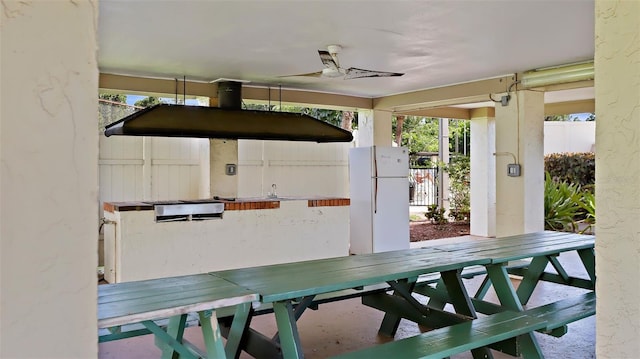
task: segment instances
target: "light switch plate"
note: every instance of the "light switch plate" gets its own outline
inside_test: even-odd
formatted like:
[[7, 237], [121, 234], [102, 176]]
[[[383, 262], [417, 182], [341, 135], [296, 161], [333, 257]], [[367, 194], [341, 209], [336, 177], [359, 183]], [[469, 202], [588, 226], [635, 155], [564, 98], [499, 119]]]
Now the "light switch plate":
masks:
[[508, 164], [508, 176], [513, 177], [519, 177], [521, 174], [521, 166], [518, 164]]
[[226, 175], [233, 176], [237, 174], [237, 169], [236, 164], [226, 164], [225, 167], [225, 171]]

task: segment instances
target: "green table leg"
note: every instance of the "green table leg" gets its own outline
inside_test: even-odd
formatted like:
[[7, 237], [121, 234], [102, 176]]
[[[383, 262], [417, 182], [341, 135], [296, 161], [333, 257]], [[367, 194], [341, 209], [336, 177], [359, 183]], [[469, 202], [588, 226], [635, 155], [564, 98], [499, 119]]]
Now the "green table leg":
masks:
[[226, 354], [228, 358], [237, 358], [240, 356], [242, 344], [246, 337], [253, 314], [253, 310], [250, 303], [244, 303], [238, 305], [236, 308], [235, 313], [227, 338], [227, 343], [225, 349]]
[[486, 295], [488, 291], [491, 286], [491, 282], [489, 276], [485, 274], [485, 277], [482, 282], [475, 294], [474, 297], [475, 299], [482, 300]]
[[275, 314], [281, 347], [284, 359], [297, 358], [303, 358], [304, 356], [302, 351], [294, 312], [291, 301], [279, 301], [273, 303], [273, 309]]
[[[499, 265], [486, 265], [487, 273], [493, 284], [497, 296], [502, 306], [508, 309], [518, 311], [522, 311], [523, 309], [522, 305], [514, 288], [509, 278], [505, 266], [497, 264]], [[529, 333], [517, 337], [522, 355], [524, 359], [535, 358], [533, 359], [543, 358], [541, 350], [533, 333]]]
[[[166, 335], [167, 334], [181, 344], [183, 335], [186, 324], [187, 314], [182, 315], [174, 316], [170, 318], [167, 327]], [[162, 359], [175, 359], [179, 358], [179, 354], [166, 342], [159, 346], [162, 351]], [[160, 337], [157, 333], [153, 333], [156, 334], [156, 339], [160, 339]]]
[[[451, 300], [456, 313], [465, 315], [475, 319], [477, 315], [474, 307], [465, 288], [460, 275], [460, 270], [453, 270], [451, 271], [441, 272], [441, 277]], [[493, 357], [491, 352], [488, 347], [483, 347], [472, 350], [472, 354], [475, 359], [492, 359]]]
[[207, 354], [207, 358], [211, 359], [216, 358], [225, 359], [226, 357], [225, 350], [215, 311], [202, 311], [198, 313]]
[[565, 283], [569, 283], [570, 277], [558, 259], [557, 256], [548, 256], [549, 261], [552, 265], [558, 274], [562, 279]]
[[[182, 343], [182, 335], [184, 328], [180, 331], [177, 332], [177, 336], [174, 336], [168, 332], [166, 332], [155, 323], [152, 321], [149, 320], [141, 322], [148, 330], [152, 332], [157, 340], [166, 344], [168, 348], [162, 352], [165, 359], [165, 355], [176, 358], [187, 359], [197, 359], [197, 357], [188, 350]], [[178, 317], [184, 317], [186, 320], [186, 315], [182, 315]], [[171, 332], [176, 333], [173, 329]]]
[[[394, 337], [400, 324], [401, 318], [393, 314], [385, 313], [383, 320], [379, 329], [379, 334], [386, 335], [384, 336]], [[410, 282], [406, 279], [397, 282], [401, 283], [407, 286], [407, 290], [410, 294], [415, 286], [415, 280]], [[400, 292], [394, 291], [393, 295], [397, 296], [401, 296]]]
[[585, 268], [588, 274], [593, 285], [595, 286], [596, 277], [595, 272], [595, 254], [593, 248], [578, 250], [578, 253]]
[[[446, 301], [430, 297], [427, 303], [428, 308], [429, 307], [438, 309], [443, 310], [446, 304], [447, 304]], [[436, 290], [440, 290], [444, 287], [444, 283], [442, 278], [440, 278], [436, 283], [435, 288]]]
[[550, 260], [545, 256], [541, 256], [533, 258], [530, 264], [525, 272], [522, 280], [517, 290], [517, 294], [521, 304], [525, 305], [529, 300], [546, 267]]

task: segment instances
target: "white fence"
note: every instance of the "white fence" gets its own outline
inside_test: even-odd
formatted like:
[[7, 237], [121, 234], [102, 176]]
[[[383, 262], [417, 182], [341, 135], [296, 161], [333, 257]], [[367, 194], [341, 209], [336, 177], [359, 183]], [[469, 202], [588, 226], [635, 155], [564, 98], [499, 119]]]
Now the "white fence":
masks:
[[[209, 184], [208, 163], [209, 159], [208, 140], [202, 139], [114, 136], [108, 138], [100, 136], [100, 209], [104, 201], [126, 201], [192, 199], [202, 198], [208, 195]], [[265, 196], [271, 189], [271, 184], [276, 184], [279, 196], [348, 196], [348, 150], [354, 143], [339, 143], [321, 144], [305, 142], [265, 141], [241, 140], [239, 144], [238, 197]], [[592, 150], [595, 142], [595, 122], [545, 122], [545, 154], [559, 152], [587, 152]]]
[[[108, 138], [100, 136], [99, 185], [101, 206], [104, 201], [132, 201], [155, 200], [196, 199], [208, 196], [209, 182], [208, 166], [209, 156], [209, 143], [207, 139], [113, 136]], [[238, 197], [265, 196], [271, 189], [272, 184], [276, 184], [279, 196], [348, 196], [348, 149], [352, 144], [337, 143], [321, 144], [304, 142], [265, 141], [239, 140]]]
[[563, 122], [549, 121], [544, 123], [544, 155], [552, 153], [575, 152], [590, 152], [595, 150], [595, 121], [583, 122]]

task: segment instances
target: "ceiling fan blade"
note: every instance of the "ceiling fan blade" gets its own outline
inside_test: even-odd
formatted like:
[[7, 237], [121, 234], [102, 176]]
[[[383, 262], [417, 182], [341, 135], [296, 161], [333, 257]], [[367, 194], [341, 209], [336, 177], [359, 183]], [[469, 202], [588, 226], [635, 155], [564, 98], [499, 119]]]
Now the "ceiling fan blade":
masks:
[[322, 50], [318, 50], [319, 55], [321, 60], [325, 67], [330, 69], [337, 70], [338, 70], [339, 66], [336, 62], [331, 54], [327, 51]]
[[401, 76], [405, 73], [387, 72], [370, 70], [355, 68], [352, 67], [346, 70], [346, 75], [345, 73], [344, 79], [351, 79], [371, 77], [388, 77]]
[[323, 72], [322, 71], [318, 71], [318, 72], [307, 73], [290, 75], [280, 76], [277, 77], [322, 77]]

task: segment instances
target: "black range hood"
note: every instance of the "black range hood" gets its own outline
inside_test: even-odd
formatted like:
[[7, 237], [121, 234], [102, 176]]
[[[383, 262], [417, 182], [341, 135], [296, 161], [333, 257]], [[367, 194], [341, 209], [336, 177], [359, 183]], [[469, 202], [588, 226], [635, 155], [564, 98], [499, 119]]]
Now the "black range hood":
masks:
[[105, 130], [105, 136], [118, 135], [175, 137], [189, 137], [235, 139], [278, 140], [297, 141], [334, 142], [350, 142], [354, 138], [350, 132], [307, 115], [285, 112], [276, 112], [241, 109], [241, 84], [237, 82], [220, 82], [218, 90], [219, 107], [207, 107], [180, 105], [159, 104], [139, 111], [107, 126]]

